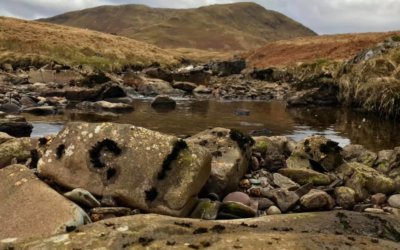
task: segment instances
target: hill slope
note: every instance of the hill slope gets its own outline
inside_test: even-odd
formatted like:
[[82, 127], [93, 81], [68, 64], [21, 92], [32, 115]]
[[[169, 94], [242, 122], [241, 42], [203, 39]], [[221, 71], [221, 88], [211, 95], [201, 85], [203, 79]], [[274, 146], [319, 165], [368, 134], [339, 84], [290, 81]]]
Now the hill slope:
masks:
[[69, 65], [80, 65], [85, 64], [104, 69], [116, 69], [128, 65], [148, 65], [155, 62], [165, 65], [178, 63], [175, 55], [158, 47], [131, 39], [98, 32], [52, 24], [29, 21], [25, 21], [17, 19], [0, 17], [0, 63], [6, 63], [31, 65], [44, 64], [53, 61]]
[[291, 19], [277, 12], [268, 10], [254, 3], [237, 3], [233, 4], [214, 5], [192, 9], [166, 9], [152, 8], [141, 5], [104, 6], [72, 12], [46, 19], [42, 19], [42, 21], [95, 30], [103, 32], [116, 34], [151, 43], [163, 48], [193, 48], [205, 50], [233, 51], [253, 49], [263, 45], [268, 42], [305, 36], [314, 36], [314, 32]]
[[325, 61], [345, 60], [353, 57], [364, 49], [372, 47], [388, 38], [400, 33], [400, 32], [387, 32], [383, 33], [368, 33], [352, 34], [330, 35], [302, 38], [297, 38], [289, 40], [273, 42], [269, 43], [262, 47], [248, 52], [243, 55], [247, 60], [249, 67], [264, 68], [275, 66], [286, 66], [302, 62], [305, 63], [312, 63], [318, 61], [322, 62]]

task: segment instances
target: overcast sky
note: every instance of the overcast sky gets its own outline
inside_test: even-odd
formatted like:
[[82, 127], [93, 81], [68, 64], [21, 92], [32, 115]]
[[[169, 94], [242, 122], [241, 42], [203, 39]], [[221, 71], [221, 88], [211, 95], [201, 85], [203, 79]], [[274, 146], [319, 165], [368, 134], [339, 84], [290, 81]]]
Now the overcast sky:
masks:
[[[254, 0], [268, 9], [270, 9], [278, 11], [298, 21], [317, 32], [321, 34], [357, 32], [400, 30], [400, 0]], [[233, 0], [0, 0], [0, 15], [16, 17], [26, 19], [34, 19], [53, 16], [59, 14], [69, 11], [102, 5], [137, 3], [145, 4], [154, 7], [184, 8], [195, 7], [212, 4], [220, 3], [241, 2]]]

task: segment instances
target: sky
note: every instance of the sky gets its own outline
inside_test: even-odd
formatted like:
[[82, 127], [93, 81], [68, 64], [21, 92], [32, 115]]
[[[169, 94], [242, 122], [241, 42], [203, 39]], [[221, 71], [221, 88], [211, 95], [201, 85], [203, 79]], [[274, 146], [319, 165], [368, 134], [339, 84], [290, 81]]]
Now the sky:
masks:
[[[310, 28], [320, 34], [352, 33], [355, 32], [370, 32], [400, 30], [400, 0], [253, 0], [257, 3], [265, 7], [282, 13], [292, 18]], [[152, 7], [185, 8], [192, 8], [206, 5], [239, 2], [245, 1], [225, 0], [0, 0], [0, 16], [8, 16], [31, 20], [45, 17], [49, 17], [66, 12], [76, 10], [103, 5], [136, 4], [145, 4]]]

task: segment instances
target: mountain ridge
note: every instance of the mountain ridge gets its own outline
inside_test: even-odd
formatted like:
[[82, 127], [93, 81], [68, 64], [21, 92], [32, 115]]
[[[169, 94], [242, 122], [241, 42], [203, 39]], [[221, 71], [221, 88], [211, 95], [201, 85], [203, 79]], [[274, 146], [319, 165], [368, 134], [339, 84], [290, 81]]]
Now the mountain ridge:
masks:
[[134, 4], [114, 6], [107, 5], [70, 12], [44, 19], [40, 19], [40, 21], [90, 29], [102, 32], [115, 34], [154, 44], [162, 48], [190, 48], [219, 51], [242, 51], [259, 47], [268, 42], [306, 36], [314, 36], [316, 33], [292, 19], [272, 10], [268, 10], [257, 4], [249, 2], [212, 5], [188, 9], [153, 8], [145, 5], [138, 5]]

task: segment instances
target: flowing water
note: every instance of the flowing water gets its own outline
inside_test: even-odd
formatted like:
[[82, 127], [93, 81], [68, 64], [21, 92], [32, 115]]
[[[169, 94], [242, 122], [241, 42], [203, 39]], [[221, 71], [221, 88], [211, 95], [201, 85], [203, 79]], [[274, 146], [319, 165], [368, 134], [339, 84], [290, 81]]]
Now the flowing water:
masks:
[[[212, 101], [178, 100], [176, 109], [172, 110], [161, 109], [153, 109], [150, 105], [150, 100], [137, 99], [134, 103], [135, 111], [131, 113], [115, 115], [84, 114], [70, 110], [61, 115], [47, 116], [36, 116], [25, 114], [26, 118], [34, 124], [34, 130], [32, 136], [40, 136], [54, 134], [61, 130], [65, 122], [69, 121], [108, 122], [126, 123], [180, 136], [192, 135], [210, 127], [236, 128], [246, 132], [257, 130], [264, 130], [270, 135], [286, 135], [298, 140], [313, 134], [320, 134], [340, 143], [341, 147], [350, 143], [363, 145], [369, 149], [375, 151], [392, 148], [400, 145], [399, 124], [394, 121], [382, 119], [373, 115], [367, 115], [356, 111], [343, 108], [305, 108], [287, 109], [283, 102], [264, 102], [236, 101], [232, 102]], [[237, 109], [245, 109], [251, 112], [247, 115], [237, 115]]]

